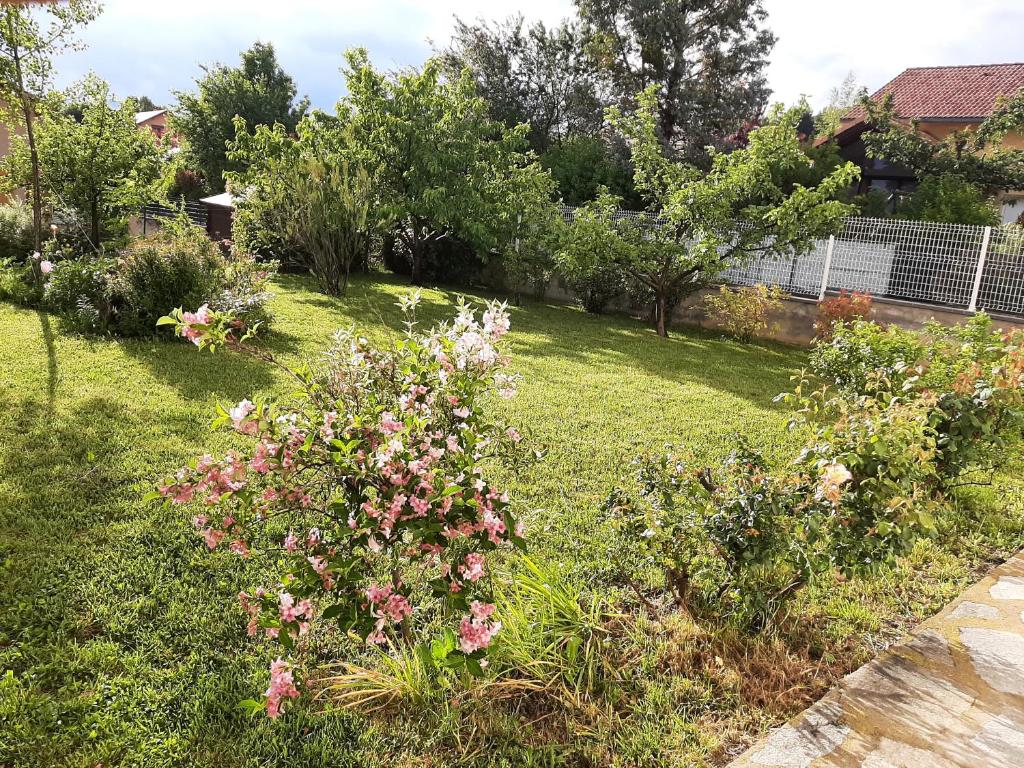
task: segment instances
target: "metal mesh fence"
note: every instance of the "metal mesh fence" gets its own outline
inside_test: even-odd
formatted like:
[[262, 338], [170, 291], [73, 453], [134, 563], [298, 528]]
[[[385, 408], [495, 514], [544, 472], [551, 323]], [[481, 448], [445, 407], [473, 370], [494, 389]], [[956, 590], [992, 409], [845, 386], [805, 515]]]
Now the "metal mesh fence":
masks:
[[[795, 296], [820, 297], [827, 291], [859, 291], [880, 297], [967, 310], [985, 310], [1000, 314], [1024, 315], [1024, 227], [1011, 225], [995, 228], [976, 226], [861, 217], [850, 217], [833, 239], [817, 241], [806, 253], [777, 255], [731, 266], [722, 274], [723, 282], [739, 285], [775, 284]], [[651, 214], [623, 211], [619, 215], [640, 218], [653, 218]], [[563, 206], [563, 216], [571, 223], [576, 209]]]

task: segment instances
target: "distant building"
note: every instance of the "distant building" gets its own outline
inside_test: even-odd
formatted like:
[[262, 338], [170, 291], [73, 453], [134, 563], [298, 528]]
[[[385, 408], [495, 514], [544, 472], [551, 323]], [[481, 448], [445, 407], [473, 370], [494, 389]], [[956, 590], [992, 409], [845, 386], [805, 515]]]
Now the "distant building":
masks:
[[[153, 132], [157, 139], [163, 139], [168, 131], [168, 120], [169, 114], [167, 110], [163, 109], [159, 109], [135, 113], [135, 120], [137, 128], [147, 128]], [[171, 135], [171, 144], [177, 145], [176, 137]]]
[[[888, 95], [892, 96], [894, 109], [899, 118], [916, 126], [917, 133], [940, 142], [955, 131], [976, 127], [992, 113], [999, 97], [1012, 97], [1024, 90], [1024, 63], [909, 68], [871, 95], [872, 100], [879, 100]], [[912, 172], [879, 159], [866, 157], [862, 134], [869, 129], [864, 108], [858, 105], [845, 114], [835, 135], [820, 141], [836, 141], [842, 156], [858, 165], [862, 171], [859, 191], [864, 192], [873, 189], [895, 192], [908, 192], [916, 188], [917, 181]], [[1000, 195], [1003, 222], [1016, 221], [1024, 212], [1024, 190], [1008, 190]], [[1012, 132], [1005, 137], [1004, 146], [1024, 149], [1024, 133]]]

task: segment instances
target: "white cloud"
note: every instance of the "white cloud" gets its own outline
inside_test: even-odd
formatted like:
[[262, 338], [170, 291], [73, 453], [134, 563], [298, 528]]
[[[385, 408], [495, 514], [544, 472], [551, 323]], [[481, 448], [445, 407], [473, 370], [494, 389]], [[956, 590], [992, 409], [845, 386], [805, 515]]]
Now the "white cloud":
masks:
[[[117, 94], [146, 94], [158, 101], [170, 101], [170, 90], [190, 88], [202, 62], [235, 62], [239, 52], [258, 39], [275, 43], [282, 64], [296, 79], [301, 93], [308, 93], [317, 106], [330, 108], [343, 89], [339, 71], [342, 50], [355, 45], [366, 45], [377, 65], [388, 68], [419, 63], [430, 53], [429, 39], [443, 45], [450, 37], [453, 17], [499, 19], [517, 13], [552, 24], [573, 12], [571, 0], [493, 0], [485, 5], [473, 0], [383, 0], [376, 2], [301, 0], [286, 3], [233, 0], [180, 0], [168, 3], [140, 3], [129, 0], [106, 0], [104, 12], [84, 33], [87, 50], [65, 55], [59, 63], [61, 85], [68, 83], [92, 69], [111, 82]], [[851, 71], [872, 91], [909, 66], [1004, 62], [1024, 59], [1020, 33], [1024, 26], [1024, 5], [1017, 0], [863, 0], [856, 3], [799, 3], [792, 0], [766, 0], [770, 26], [779, 38], [767, 73], [776, 99], [791, 103], [805, 93], [816, 107], [825, 104], [829, 91]]]

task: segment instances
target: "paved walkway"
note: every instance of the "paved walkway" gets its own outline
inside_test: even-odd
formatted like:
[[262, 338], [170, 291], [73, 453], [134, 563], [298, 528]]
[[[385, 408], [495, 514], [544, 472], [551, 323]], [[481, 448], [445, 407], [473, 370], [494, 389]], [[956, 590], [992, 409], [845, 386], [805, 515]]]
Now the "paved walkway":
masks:
[[829, 694], [787, 724], [775, 730], [731, 764], [731, 768], [1024, 768], [1024, 551], [991, 572], [899, 644], [843, 679]]

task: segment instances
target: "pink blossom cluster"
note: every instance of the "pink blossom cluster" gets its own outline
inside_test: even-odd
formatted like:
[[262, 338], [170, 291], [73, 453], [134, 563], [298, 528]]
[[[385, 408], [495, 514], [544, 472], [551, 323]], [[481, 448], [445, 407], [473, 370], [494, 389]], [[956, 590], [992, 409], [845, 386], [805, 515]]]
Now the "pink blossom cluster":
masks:
[[489, 647], [493, 638], [500, 630], [501, 626], [500, 622], [489, 621], [490, 617], [495, 609], [495, 605], [478, 601], [472, 601], [470, 615], [462, 618], [459, 628], [459, 639], [460, 649], [465, 653], [469, 654]]
[[293, 675], [292, 666], [287, 662], [279, 658], [270, 665], [270, 684], [265, 693], [266, 701], [266, 710], [269, 717], [274, 718], [280, 717], [283, 700], [297, 698], [299, 694]]

